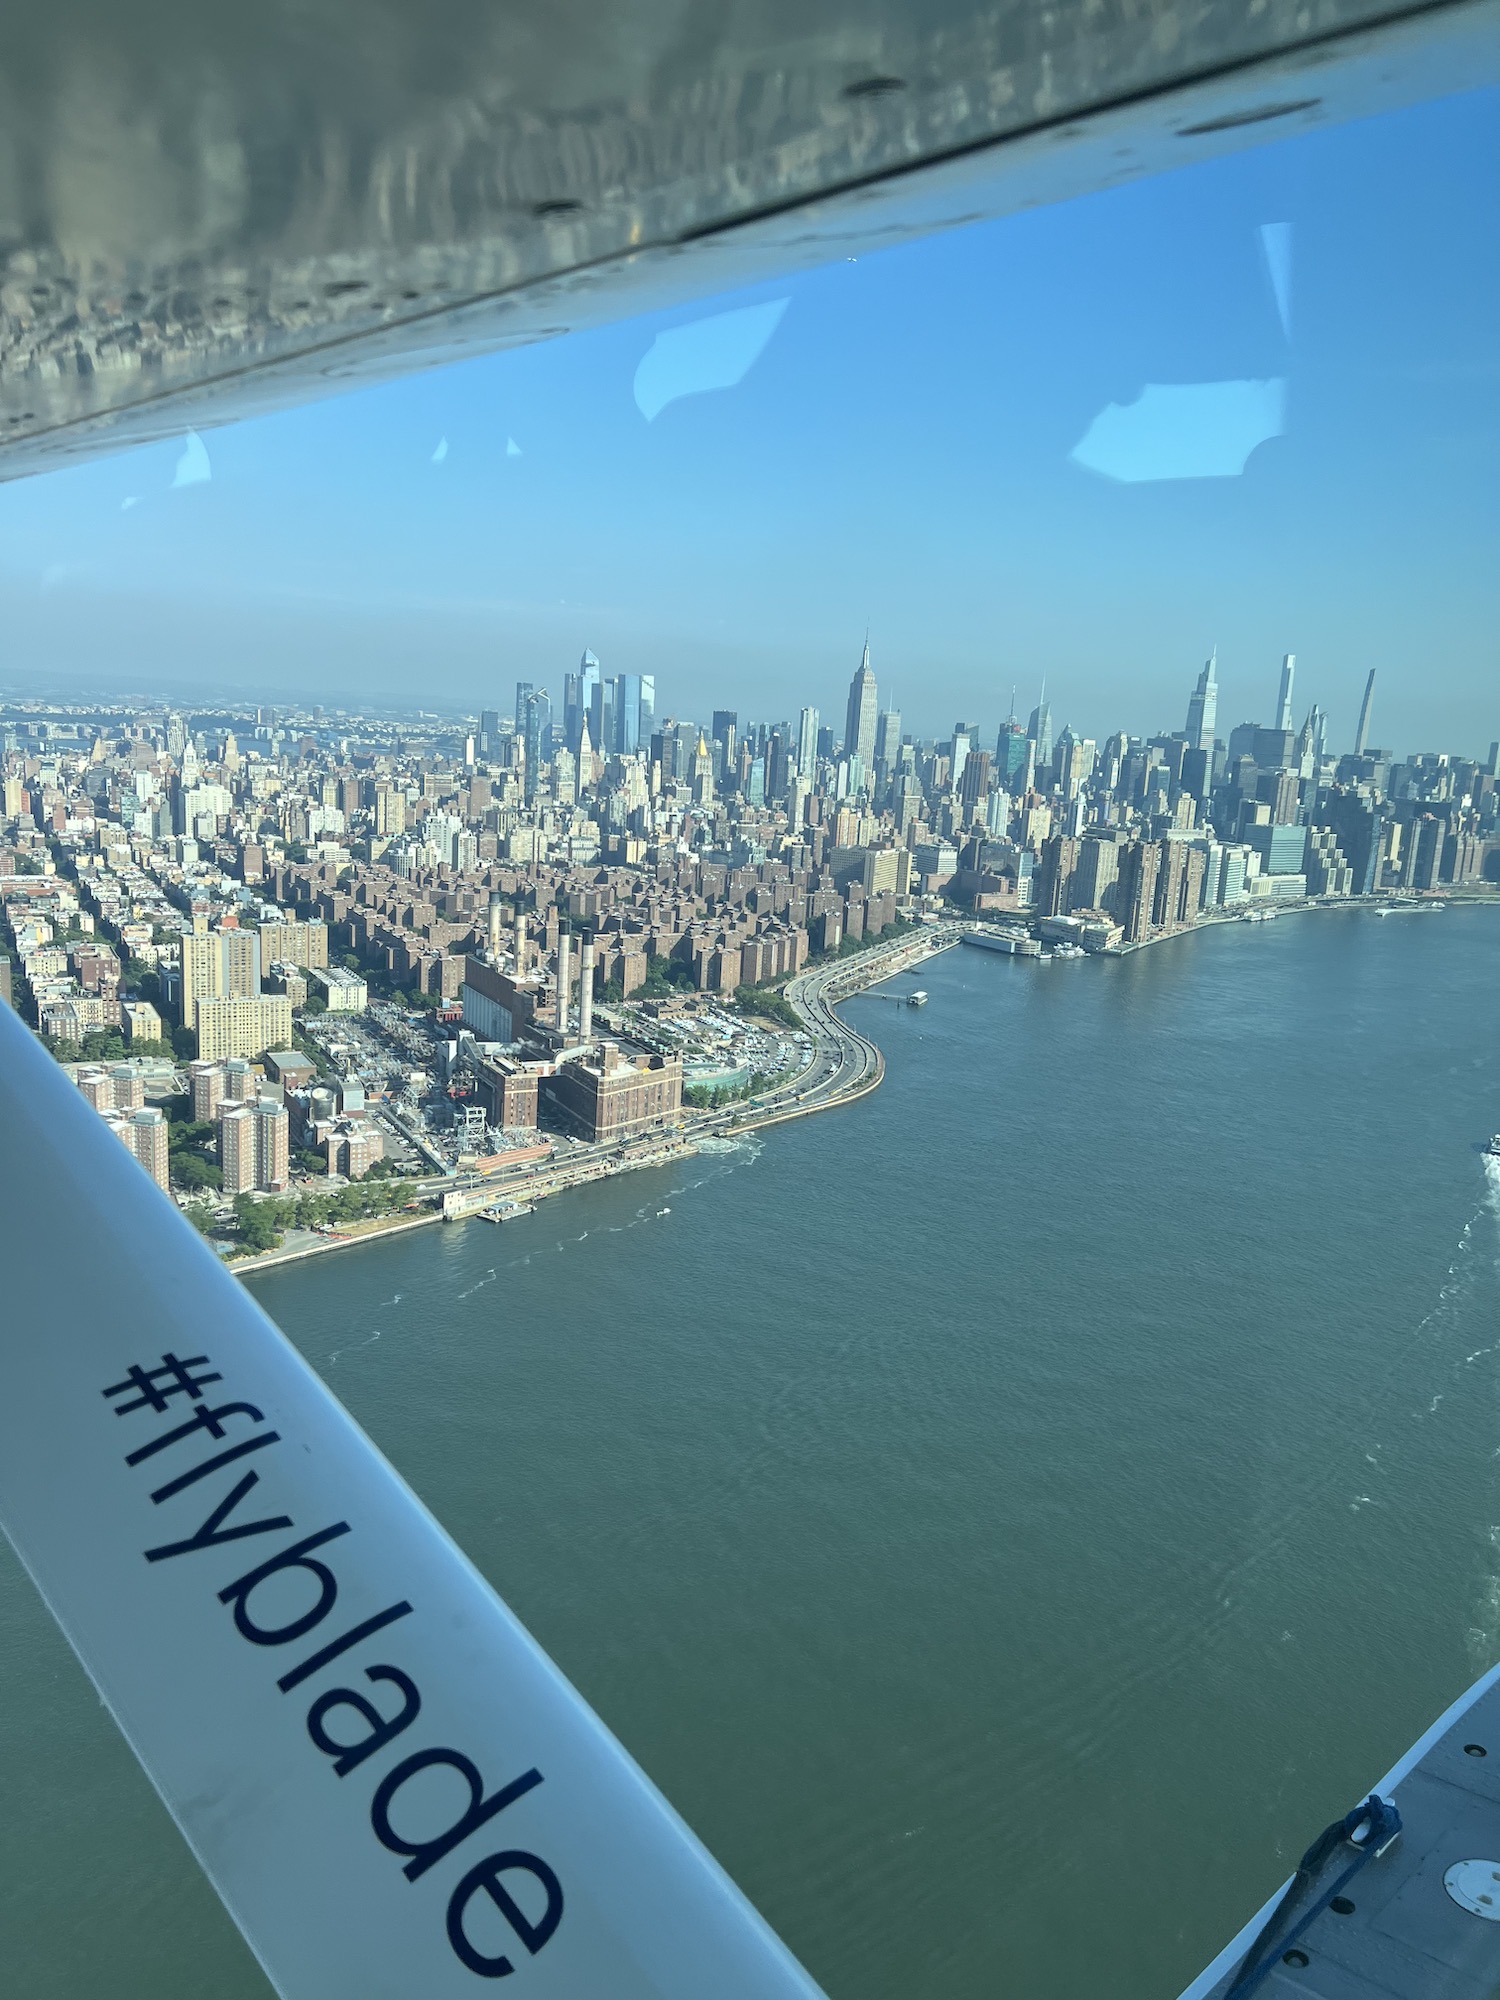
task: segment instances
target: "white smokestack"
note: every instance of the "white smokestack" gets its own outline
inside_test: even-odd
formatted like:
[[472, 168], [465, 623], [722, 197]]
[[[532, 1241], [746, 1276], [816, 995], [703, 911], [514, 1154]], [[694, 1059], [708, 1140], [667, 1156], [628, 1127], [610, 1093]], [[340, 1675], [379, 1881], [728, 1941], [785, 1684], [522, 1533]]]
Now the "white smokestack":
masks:
[[502, 928], [501, 924], [502, 910], [501, 898], [498, 893], [491, 893], [488, 910], [488, 939], [491, 961], [498, 961], [501, 945]]
[[571, 936], [564, 930], [559, 936], [557, 951], [557, 1005], [556, 1026], [566, 1040], [569, 1018], [569, 1003]]
[[526, 969], [527, 945], [527, 920], [524, 910], [518, 909], [516, 914], [515, 928], [516, 978], [524, 977]]
[[580, 1044], [586, 1045], [590, 1042], [592, 1033], [592, 1008], [594, 977], [594, 942], [592, 936], [586, 936], [581, 945], [578, 1037]]

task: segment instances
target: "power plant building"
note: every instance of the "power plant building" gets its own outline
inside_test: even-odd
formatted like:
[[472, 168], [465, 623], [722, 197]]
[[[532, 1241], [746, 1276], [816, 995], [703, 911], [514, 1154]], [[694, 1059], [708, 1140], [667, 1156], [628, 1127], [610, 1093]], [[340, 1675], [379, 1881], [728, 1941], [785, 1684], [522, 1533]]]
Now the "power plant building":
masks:
[[602, 1042], [597, 1051], [565, 1059], [545, 1082], [548, 1098], [565, 1120], [594, 1142], [615, 1143], [666, 1125], [680, 1114], [682, 1102], [682, 1058], [654, 1055], [640, 1061], [630, 1060], [614, 1043]]
[[[508, 1044], [518, 1039], [532, 1025], [539, 996], [537, 988], [505, 973], [471, 953], [464, 959], [464, 977], [459, 992], [464, 1022], [480, 1040]], [[518, 951], [525, 948], [518, 938]]]

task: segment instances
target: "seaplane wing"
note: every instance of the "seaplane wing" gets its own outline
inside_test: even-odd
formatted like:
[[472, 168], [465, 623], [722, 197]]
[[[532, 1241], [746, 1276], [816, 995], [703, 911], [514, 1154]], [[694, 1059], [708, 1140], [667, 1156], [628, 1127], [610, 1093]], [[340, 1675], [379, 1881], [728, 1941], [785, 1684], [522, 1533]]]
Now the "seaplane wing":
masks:
[[[0, 1518], [20, 1557], [277, 1991], [295, 2000], [442, 2000], [512, 1977], [515, 1991], [576, 2000], [807, 2000], [819, 1991], [592, 1711], [281, 1334], [143, 1172], [11, 1011], [0, 1006], [0, 1138], [5, 1188], [0, 1360]], [[52, 1309], [59, 1258], [87, 1274], [99, 1309], [58, 1318]]]

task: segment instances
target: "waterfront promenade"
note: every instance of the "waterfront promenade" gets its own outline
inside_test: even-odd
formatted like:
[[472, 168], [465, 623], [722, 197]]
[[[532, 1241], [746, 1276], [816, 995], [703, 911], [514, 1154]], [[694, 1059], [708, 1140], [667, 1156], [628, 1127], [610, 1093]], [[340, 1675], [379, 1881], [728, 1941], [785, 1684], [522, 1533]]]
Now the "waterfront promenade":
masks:
[[[836, 1011], [839, 1003], [958, 944], [963, 925], [944, 922], [847, 958], [820, 964], [795, 976], [782, 991], [812, 1037], [812, 1060], [793, 1075], [750, 1102], [719, 1113], [687, 1114], [676, 1131], [644, 1135], [623, 1145], [577, 1147], [560, 1159], [485, 1176], [432, 1177], [412, 1182], [412, 1198], [439, 1201], [445, 1193], [483, 1189], [490, 1200], [463, 1219], [484, 1218], [484, 1210], [510, 1204], [533, 1204], [551, 1195], [637, 1169], [665, 1165], [692, 1154], [702, 1138], [742, 1134], [851, 1103], [878, 1087], [884, 1075], [884, 1059], [876, 1044], [850, 1026]], [[240, 1276], [398, 1235], [443, 1219], [438, 1208], [420, 1215], [401, 1212], [331, 1236], [297, 1231], [278, 1249], [232, 1263]]]

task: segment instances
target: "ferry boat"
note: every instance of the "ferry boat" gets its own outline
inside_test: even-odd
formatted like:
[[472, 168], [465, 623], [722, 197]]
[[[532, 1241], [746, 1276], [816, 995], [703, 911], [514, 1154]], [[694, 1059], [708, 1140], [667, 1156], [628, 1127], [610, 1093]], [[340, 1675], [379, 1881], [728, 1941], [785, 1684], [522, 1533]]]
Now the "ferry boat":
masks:
[[1489, 1140], [1482, 1150], [1487, 1157], [1500, 1159], [1500, 1133], [1496, 1133]]
[[1015, 956], [1041, 957], [1041, 946], [1038, 940], [1023, 933], [975, 930], [963, 933], [962, 941], [965, 945]]
[[907, 995], [906, 1004], [914, 1008], [924, 1006], [929, 999], [926, 990], [918, 989]]

